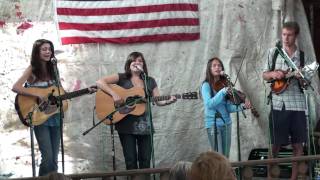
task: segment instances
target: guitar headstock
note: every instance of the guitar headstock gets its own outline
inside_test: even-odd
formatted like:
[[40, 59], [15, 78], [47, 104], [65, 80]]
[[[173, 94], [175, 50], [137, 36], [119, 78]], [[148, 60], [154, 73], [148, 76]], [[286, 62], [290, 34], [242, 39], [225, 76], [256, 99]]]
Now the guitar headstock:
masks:
[[182, 95], [182, 99], [198, 99], [198, 93], [196, 92], [186, 92], [188, 93], [183, 93]]

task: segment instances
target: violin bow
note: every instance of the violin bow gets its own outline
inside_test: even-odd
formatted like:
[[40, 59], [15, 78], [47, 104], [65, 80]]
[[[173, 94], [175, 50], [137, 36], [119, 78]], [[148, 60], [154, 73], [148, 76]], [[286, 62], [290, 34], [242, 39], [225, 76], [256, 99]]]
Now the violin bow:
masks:
[[234, 84], [235, 85], [238, 79], [238, 77], [242, 68], [244, 61], [245, 58], [247, 53], [247, 48], [245, 48], [245, 54], [243, 58], [242, 59], [239, 70], [238, 69], [237, 73]]

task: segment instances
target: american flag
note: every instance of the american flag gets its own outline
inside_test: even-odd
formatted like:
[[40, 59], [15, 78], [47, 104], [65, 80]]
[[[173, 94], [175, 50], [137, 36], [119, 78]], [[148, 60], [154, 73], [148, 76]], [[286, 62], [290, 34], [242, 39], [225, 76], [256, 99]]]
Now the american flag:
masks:
[[118, 43], [122, 44], [127, 43], [164, 41], [177, 41], [196, 40], [200, 38], [199, 16], [198, 7], [198, 0], [127, 0], [99, 1], [82, 0], [78, 1], [70, 0], [56, 0], [55, 2], [58, 31], [62, 44], [98, 43]]

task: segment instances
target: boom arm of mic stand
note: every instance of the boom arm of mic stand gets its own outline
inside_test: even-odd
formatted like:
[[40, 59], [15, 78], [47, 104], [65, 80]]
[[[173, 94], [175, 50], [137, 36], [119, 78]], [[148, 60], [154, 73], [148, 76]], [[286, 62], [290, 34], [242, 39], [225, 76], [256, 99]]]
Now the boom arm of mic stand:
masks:
[[114, 113], [118, 112], [120, 110], [128, 105], [131, 106], [138, 103], [143, 101], [143, 98], [141, 97], [137, 99], [135, 99], [135, 100], [132, 105], [132, 102], [128, 102], [128, 103], [122, 106], [117, 108], [109, 114], [104, 118], [97, 123], [98, 124], [92, 125], [94, 126], [90, 128], [82, 134], [83, 136], [90, 132], [93, 129], [106, 120], [109, 119], [111, 122], [112, 123]]
[[115, 113], [119, 110], [117, 109], [115, 110], [106, 116], [106, 117], [101, 120], [96, 124], [87, 130], [81, 135], [85, 136], [87, 134], [96, 127], [103, 122], [108, 119], [111, 121], [112, 124], [113, 114]]
[[[63, 120], [64, 116], [63, 105], [62, 99], [60, 97], [59, 99], [57, 105], [59, 108], [60, 127], [60, 131], [61, 137], [60, 135], [61, 146], [62, 164], [62, 171], [64, 174], [65, 167], [64, 162], [64, 148], [63, 131]], [[56, 63], [54, 63], [53, 66], [55, 82], [58, 89], [58, 94], [59, 98], [61, 95], [60, 87], [62, 87], [60, 80], [58, 68]]]

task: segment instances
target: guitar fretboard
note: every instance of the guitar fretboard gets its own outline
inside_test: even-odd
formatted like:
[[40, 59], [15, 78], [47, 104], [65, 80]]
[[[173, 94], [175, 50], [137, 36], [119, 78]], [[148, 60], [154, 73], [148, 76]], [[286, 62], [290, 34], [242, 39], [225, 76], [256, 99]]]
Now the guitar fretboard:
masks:
[[160, 101], [169, 100], [171, 96], [175, 96], [177, 99], [181, 99], [181, 95], [179, 94], [175, 94], [177, 95], [171, 95], [161, 96], [153, 97], [152, 100], [153, 102]]
[[76, 91], [68, 93], [65, 94], [60, 96], [60, 97], [57, 98], [63, 100], [69, 99], [80, 96], [84, 94], [88, 94], [89, 92], [88, 88], [84, 88], [86, 89], [83, 89]]

